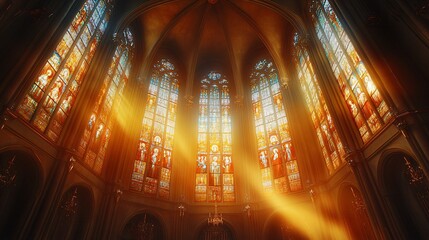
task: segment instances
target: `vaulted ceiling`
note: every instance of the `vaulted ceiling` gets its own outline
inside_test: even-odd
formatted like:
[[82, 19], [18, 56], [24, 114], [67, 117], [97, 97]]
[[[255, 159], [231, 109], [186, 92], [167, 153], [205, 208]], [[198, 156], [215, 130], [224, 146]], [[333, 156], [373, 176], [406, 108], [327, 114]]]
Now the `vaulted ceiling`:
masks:
[[292, 36], [300, 22], [296, 15], [298, 4], [292, 1], [280, 4], [273, 1], [241, 0], [177, 0], [175, 1], [144, 1], [131, 3], [127, 6], [129, 14], [125, 18], [137, 25], [141, 33], [144, 55], [144, 62], [152, 62], [158, 55], [166, 55], [171, 57], [179, 63], [182, 72], [186, 74], [188, 80], [192, 83], [193, 79], [198, 79], [209, 70], [219, 70], [234, 80], [238, 95], [242, 91], [243, 79], [247, 79], [248, 68], [256, 62], [260, 56], [269, 56], [273, 58], [279, 70], [280, 76], [284, 73], [285, 59], [292, 41]]

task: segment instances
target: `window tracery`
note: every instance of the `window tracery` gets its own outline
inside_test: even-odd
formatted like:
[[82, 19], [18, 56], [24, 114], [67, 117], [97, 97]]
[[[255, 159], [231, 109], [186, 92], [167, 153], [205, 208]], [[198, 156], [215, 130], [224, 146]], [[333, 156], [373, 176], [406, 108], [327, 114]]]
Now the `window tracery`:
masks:
[[96, 99], [96, 103], [91, 114], [78, 147], [78, 153], [83, 157], [84, 163], [97, 173], [100, 173], [102, 168], [107, 148], [111, 134], [111, 129], [113, 122], [114, 107], [112, 106], [119, 104], [122, 99], [122, 93], [128, 81], [131, 66], [131, 62], [134, 48], [133, 38], [129, 29], [126, 29], [123, 33], [122, 39], [120, 45], [117, 47], [113, 57], [113, 60]]
[[134, 164], [130, 189], [143, 192], [148, 195], [157, 196], [163, 199], [168, 199], [170, 192], [170, 178], [173, 160], [172, 155], [178, 96], [179, 91], [178, 74], [176, 68], [168, 59], [161, 59], [154, 64], [151, 75], [147, 102], [142, 124], [138, 148]]
[[317, 36], [322, 44], [324, 50], [340, 88], [341, 92], [354, 119], [363, 141], [366, 142], [391, 118], [391, 114], [387, 105], [380, 93], [365, 65], [343, 28], [328, 0], [315, 0], [311, 10]]
[[263, 59], [256, 64], [250, 76], [251, 82], [251, 90], [254, 120], [256, 129], [257, 144], [259, 160], [259, 164], [261, 172], [263, 188], [267, 191], [275, 191], [281, 193], [300, 190], [302, 186], [294, 146], [289, 131], [289, 127], [279, 83], [277, 71], [273, 63], [269, 60]]
[[198, 149], [196, 175], [195, 201], [214, 201], [216, 196], [216, 201], [235, 201], [235, 196], [232, 154], [231, 109], [228, 81], [220, 72], [211, 71], [201, 81], [201, 89], [199, 101], [198, 140]]
[[68, 29], [52, 54], [34, 81], [31, 88], [21, 101], [16, 110], [22, 118], [28, 121], [39, 130], [47, 135], [48, 138], [53, 141], [57, 140], [74, 104], [85, 74], [90, 64], [100, 40], [106, 28], [110, 15], [111, 5], [102, 0], [89, 0], [84, 3], [82, 7], [76, 15]]
[[328, 171], [331, 174], [344, 163], [344, 150], [331, 116], [324, 97], [319, 85], [307, 51], [300, 43], [301, 40], [296, 33], [294, 38], [295, 52], [295, 61], [298, 77], [304, 97], [314, 125], [320, 146], [321, 146], [322, 151]]

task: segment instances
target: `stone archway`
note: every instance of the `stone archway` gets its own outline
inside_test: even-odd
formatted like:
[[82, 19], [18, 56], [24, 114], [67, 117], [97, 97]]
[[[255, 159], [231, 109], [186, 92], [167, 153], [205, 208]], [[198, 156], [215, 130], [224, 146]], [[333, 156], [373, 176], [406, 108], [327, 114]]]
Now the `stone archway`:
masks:
[[362, 197], [361, 193], [356, 187], [349, 185], [342, 187], [339, 194], [339, 207], [344, 220], [346, 222], [349, 232], [350, 236], [354, 239], [376, 239], [372, 227], [365, 203]]
[[0, 235], [2, 239], [17, 239], [25, 227], [26, 221], [30, 219], [31, 213], [37, 198], [37, 196], [41, 186], [41, 172], [36, 160], [33, 155], [23, 151], [8, 151], [0, 153], [0, 210], [1, 214], [0, 223]]
[[233, 240], [234, 238], [232, 231], [227, 225], [223, 224], [216, 225], [208, 224], [206, 223], [199, 231], [197, 240]]
[[125, 226], [121, 234], [121, 239], [126, 240], [161, 240], [165, 239], [164, 231], [165, 231], [161, 223], [158, 218], [153, 215], [149, 213], [140, 213], [129, 220]]
[[386, 199], [390, 210], [402, 234], [405, 239], [426, 239], [429, 234], [429, 203], [429, 182], [418, 163], [412, 158], [402, 153], [395, 153], [388, 156], [385, 160], [381, 170], [382, 184], [385, 190]]
[[306, 237], [295, 228], [286, 222], [284, 218], [279, 214], [276, 214], [269, 218], [264, 230], [263, 239], [268, 240], [302, 240], [309, 239]]
[[49, 239], [85, 239], [89, 224], [91, 220], [93, 205], [93, 200], [91, 191], [85, 187], [76, 185], [69, 188], [63, 195], [55, 215], [54, 220], [50, 227]]

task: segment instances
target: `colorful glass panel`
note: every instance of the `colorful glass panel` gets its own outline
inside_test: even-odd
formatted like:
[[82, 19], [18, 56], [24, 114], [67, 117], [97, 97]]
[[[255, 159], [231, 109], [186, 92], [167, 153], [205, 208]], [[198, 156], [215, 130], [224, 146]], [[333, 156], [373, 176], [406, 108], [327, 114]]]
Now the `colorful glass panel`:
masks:
[[170, 194], [170, 181], [172, 162], [172, 155], [177, 103], [179, 87], [178, 82], [178, 74], [173, 64], [168, 59], [161, 59], [154, 64], [151, 76], [146, 107], [143, 119], [138, 148], [134, 165], [134, 170], [132, 174], [130, 189], [141, 192], [141, 191], [150, 196], [156, 196], [162, 199], [168, 199]]
[[289, 132], [289, 128], [279, 84], [277, 72], [272, 62], [265, 59], [258, 62], [255, 66], [250, 76], [251, 80], [251, 93], [252, 97], [253, 113], [256, 131], [259, 165], [261, 170], [262, 182], [262, 186], [266, 191], [287, 192], [300, 190], [302, 188], [300, 176], [298, 169], [297, 160], [291, 138]]
[[331, 174], [340, 166], [344, 163], [344, 150], [333, 122], [323, 95], [317, 80], [307, 51], [298, 44], [299, 39], [297, 34], [295, 35], [296, 67], [302, 91], [303, 91], [306, 103], [312, 119], [322, 151], [328, 171]]
[[[89, 119], [78, 147], [78, 152], [83, 158], [86, 165], [99, 174], [101, 172], [108, 143], [109, 143], [112, 124], [113, 108], [113, 104], [120, 104], [123, 90], [128, 81], [131, 64], [131, 51], [133, 51], [133, 45], [132, 38], [127, 38], [127, 41], [117, 47], [110, 67], [101, 87], [101, 89], [96, 99], [95, 105]], [[127, 37], [131, 35], [129, 29], [126, 29], [123, 34]]]
[[360, 134], [364, 142], [366, 142], [391, 118], [391, 114], [387, 105], [376, 86], [361, 58], [356, 50], [331, 6], [328, 0], [314, 1], [313, 12], [313, 19], [315, 26], [317, 35], [325, 51], [327, 57], [338, 83], [344, 98], [354, 119]]
[[53, 141], [57, 140], [65, 122], [75, 101], [85, 74], [110, 16], [110, 10], [106, 6], [104, 0], [87, 0], [76, 15], [68, 29], [52, 54], [36, 78], [31, 88], [20, 103], [16, 110], [22, 118], [28, 121], [36, 128], [40, 131], [46, 134], [49, 139]]
[[230, 202], [235, 200], [234, 177], [233, 173], [232, 152], [231, 115], [230, 97], [229, 93], [228, 82], [224, 76], [218, 72], [212, 71], [201, 81], [201, 89], [199, 101], [198, 140], [198, 151], [196, 167], [196, 177], [195, 200], [200, 202], [209, 201], [215, 201], [215, 195], [218, 201]]

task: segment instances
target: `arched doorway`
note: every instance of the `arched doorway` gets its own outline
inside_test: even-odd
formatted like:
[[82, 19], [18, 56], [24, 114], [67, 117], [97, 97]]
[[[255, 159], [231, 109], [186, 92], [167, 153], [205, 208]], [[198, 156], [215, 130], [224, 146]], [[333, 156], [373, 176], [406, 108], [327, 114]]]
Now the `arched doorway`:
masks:
[[263, 239], [268, 240], [302, 240], [309, 239], [306, 237], [295, 228], [286, 222], [284, 218], [279, 214], [276, 214], [269, 219], [266, 225], [264, 232]]
[[23, 151], [8, 151], [0, 153], [0, 211], [1, 215], [0, 222], [0, 239], [16, 239], [23, 231], [26, 221], [30, 218], [31, 212], [36, 200], [41, 184], [41, 172], [34, 157], [28, 153]]
[[91, 191], [85, 187], [76, 185], [69, 188], [63, 195], [54, 218], [54, 220], [50, 227], [50, 234], [49, 239], [84, 239], [86, 235], [89, 223], [92, 215], [93, 203]]
[[121, 235], [121, 239], [126, 240], [161, 240], [165, 239], [164, 231], [165, 231], [160, 221], [156, 217], [149, 213], [142, 213], [135, 216], [129, 220], [123, 230]]
[[233, 234], [231, 230], [227, 225], [223, 224], [216, 225], [210, 224], [205, 224], [201, 229], [198, 234], [198, 236], [197, 240], [232, 240], [234, 239]]
[[412, 158], [404, 154], [398, 153], [388, 156], [382, 169], [382, 179], [386, 192], [386, 198], [391, 211], [396, 220], [397, 224], [405, 239], [426, 239], [429, 234], [429, 183], [418, 163]]
[[349, 185], [343, 187], [340, 191], [339, 198], [339, 205], [341, 213], [347, 225], [350, 235], [352, 239], [376, 239], [373, 231], [368, 213], [363, 199], [359, 190], [353, 186]]

